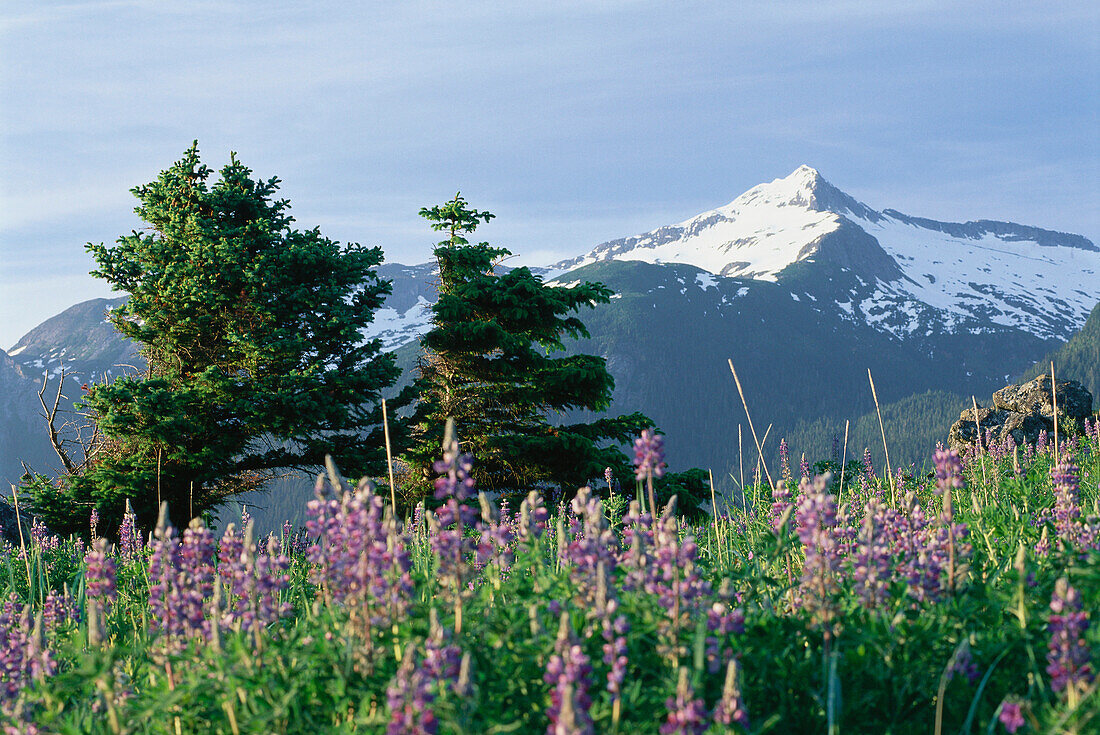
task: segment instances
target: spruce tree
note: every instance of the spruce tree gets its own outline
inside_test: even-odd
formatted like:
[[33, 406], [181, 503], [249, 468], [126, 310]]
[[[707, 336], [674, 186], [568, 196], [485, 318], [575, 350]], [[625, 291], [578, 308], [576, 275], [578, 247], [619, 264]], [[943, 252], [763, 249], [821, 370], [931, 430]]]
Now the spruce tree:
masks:
[[474, 453], [474, 476], [480, 488], [508, 492], [547, 482], [573, 489], [612, 466], [625, 476], [627, 459], [617, 447], [652, 422], [641, 413], [558, 426], [550, 420], [572, 410], [605, 411], [610, 405], [614, 382], [602, 357], [584, 354], [552, 355], [565, 350], [565, 339], [590, 336], [576, 312], [609, 301], [612, 292], [599, 283], [582, 283], [567, 287], [549, 286], [527, 268], [504, 269], [500, 263], [512, 253], [484, 242], [471, 245], [466, 237], [494, 215], [469, 208], [460, 194], [450, 202], [420, 211], [434, 229], [448, 235], [434, 250], [439, 272], [439, 297], [433, 308], [433, 328], [422, 339], [423, 354], [413, 389], [418, 401], [409, 427], [413, 447], [405, 455], [423, 492], [431, 473], [431, 462], [438, 454], [446, 419], [453, 418], [463, 451]]
[[118, 331], [139, 343], [149, 368], [144, 376], [126, 377], [90, 388], [82, 401], [98, 428], [100, 441], [82, 470], [48, 490], [40, 482], [32, 493], [38, 510], [55, 529], [84, 528], [92, 505], [105, 517], [118, 518], [127, 497], [148, 529], [160, 500], [168, 501], [171, 517], [181, 524], [241, 491], [255, 488], [286, 469], [316, 467], [331, 452], [348, 473], [384, 473], [384, 453], [379, 416], [380, 391], [394, 383], [399, 371], [377, 341], [364, 342], [360, 334], [391, 289], [373, 270], [382, 260], [381, 249], [336, 243], [315, 230], [294, 229], [288, 201], [276, 198], [279, 179], [259, 180], [233, 156], [212, 184], [211, 169], [202, 164], [196, 144], [152, 183], [132, 189], [140, 204], [135, 211], [149, 225], [108, 245], [87, 245], [99, 268], [92, 273], [130, 296], [128, 302], [109, 316]]

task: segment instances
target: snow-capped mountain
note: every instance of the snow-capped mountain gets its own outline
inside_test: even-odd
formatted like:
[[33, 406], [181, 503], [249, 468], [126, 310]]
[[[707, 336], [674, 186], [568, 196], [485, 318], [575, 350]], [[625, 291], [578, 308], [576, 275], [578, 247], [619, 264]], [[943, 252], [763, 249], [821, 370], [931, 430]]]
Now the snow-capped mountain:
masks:
[[[725, 206], [648, 233], [605, 243], [578, 257], [531, 271], [564, 288], [581, 281], [601, 281], [615, 292], [611, 302], [581, 316], [592, 335], [569, 348], [604, 357], [616, 382], [611, 414], [643, 411], [667, 434], [673, 468], [712, 467], [719, 484], [738, 456], [732, 452], [743, 410], [725, 362], [733, 358], [759, 422], [774, 425], [769, 447], [781, 436], [812, 458], [825, 457], [834, 432], [843, 433], [845, 420], [852, 419], [854, 451], [878, 446], [879, 424], [866, 379], [872, 368], [894, 459], [920, 462], [972, 397], [988, 395], [1066, 342], [1100, 300], [1100, 249], [1083, 237], [1001, 222], [947, 223], [907, 216], [891, 209], [875, 210], [827, 183], [815, 170], [803, 166], [785, 178], [757, 186]], [[63, 364], [77, 374], [69, 399], [79, 398], [81, 381], [100, 380], [141, 365], [133, 347], [112, 329], [104, 314], [119, 301], [96, 300], [75, 306], [29, 332], [10, 352], [24, 379], [6, 384], [24, 406], [35, 406], [43, 372], [54, 373]], [[437, 277], [433, 263], [417, 265], [383, 264], [377, 274], [392, 281], [392, 292], [363, 337], [381, 339], [384, 350], [395, 351], [408, 379], [417, 357], [417, 339], [430, 329]], [[31, 411], [13, 435], [40, 436], [43, 422]], [[14, 472], [22, 470], [15, 456], [0, 456]], [[49, 464], [49, 454], [38, 451], [38, 462]]]
[[754, 187], [724, 206], [649, 233], [603, 243], [584, 255], [553, 265], [560, 272], [607, 260], [690, 264], [714, 274], [785, 283], [798, 263], [839, 266], [853, 281], [844, 294], [829, 285], [825, 294], [852, 317], [900, 337], [938, 332], [973, 332], [996, 326], [1022, 329], [1040, 338], [1066, 338], [1082, 325], [1093, 306], [1100, 300], [1100, 248], [1084, 237], [1004, 222], [949, 223], [908, 216], [890, 208], [878, 212], [831, 185], [814, 169], [803, 165], [786, 177]]

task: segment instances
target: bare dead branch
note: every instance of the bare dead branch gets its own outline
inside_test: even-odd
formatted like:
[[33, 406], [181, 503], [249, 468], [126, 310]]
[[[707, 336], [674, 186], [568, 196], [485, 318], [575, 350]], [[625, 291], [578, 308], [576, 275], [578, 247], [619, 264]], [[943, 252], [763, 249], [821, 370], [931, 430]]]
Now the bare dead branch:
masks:
[[55, 423], [62, 395], [65, 378], [67, 374], [65, 369], [62, 365], [57, 393], [52, 408], [48, 408], [44, 396], [48, 383], [49, 372], [44, 373], [42, 386], [38, 393], [39, 400], [44, 412], [43, 416], [46, 420], [47, 428], [51, 444], [66, 470], [70, 474], [75, 474], [76, 466], [65, 450]]

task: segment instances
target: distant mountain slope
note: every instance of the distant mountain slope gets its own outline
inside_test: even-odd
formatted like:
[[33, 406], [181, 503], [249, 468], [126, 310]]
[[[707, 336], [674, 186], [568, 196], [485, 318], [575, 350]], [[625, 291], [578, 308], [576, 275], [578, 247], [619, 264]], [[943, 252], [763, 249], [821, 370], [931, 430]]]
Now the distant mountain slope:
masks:
[[56, 376], [62, 366], [72, 373], [81, 375], [81, 382], [92, 382], [124, 372], [143, 369], [144, 365], [135, 345], [122, 337], [107, 319], [108, 311], [125, 303], [126, 297], [112, 299], [95, 299], [79, 303], [42, 323], [23, 336], [8, 353], [23, 366], [25, 373], [41, 376], [45, 370]]
[[1039, 361], [1021, 376], [1021, 380], [1029, 380], [1041, 374], [1049, 373], [1051, 361], [1055, 365], [1056, 379], [1079, 380], [1094, 396], [1094, 407], [1100, 410], [1100, 302], [1093, 309], [1081, 330], [1072, 336], [1069, 341]]
[[[1018, 330], [996, 330], [970, 335], [943, 335], [930, 352], [927, 342], [901, 340], [870, 325], [845, 318], [844, 312], [791, 292], [786, 284], [714, 276], [693, 266], [610, 261], [587, 266], [562, 277], [601, 281], [617, 292], [611, 303], [582, 315], [593, 336], [570, 347], [606, 357], [616, 383], [612, 413], [642, 409], [666, 432], [672, 467], [705, 466], [724, 473], [736, 460], [737, 423], [744, 424], [745, 452], [754, 453], [744, 413], [726, 359], [734, 360], [759, 434], [774, 423], [769, 445], [775, 449], [779, 438], [801, 432], [798, 451], [819, 458], [829, 455], [833, 425], [842, 433], [845, 418], [855, 420], [875, 410], [866, 371], [872, 370], [880, 403], [887, 406], [933, 390], [937, 399], [921, 403], [921, 414], [938, 426], [951, 411], [935, 407], [940, 396], [986, 395], [1005, 384], [1003, 379], [1046, 349], [1047, 342]], [[920, 462], [939, 437], [897, 420], [891, 434], [911, 433], [916, 441], [891, 447], [894, 462]], [[825, 422], [817, 433], [807, 429], [815, 422]], [[870, 445], [878, 456], [881, 439]], [[948, 399], [957, 418], [956, 399]]]
[[0, 476], [1, 488], [7, 488], [6, 492], [11, 492], [8, 483], [17, 483], [24, 471], [20, 460], [26, 461], [30, 465], [43, 466], [49, 463], [60, 464], [52, 451], [40, 412], [37, 394], [40, 384], [26, 376], [18, 364], [4, 351], [0, 349]]

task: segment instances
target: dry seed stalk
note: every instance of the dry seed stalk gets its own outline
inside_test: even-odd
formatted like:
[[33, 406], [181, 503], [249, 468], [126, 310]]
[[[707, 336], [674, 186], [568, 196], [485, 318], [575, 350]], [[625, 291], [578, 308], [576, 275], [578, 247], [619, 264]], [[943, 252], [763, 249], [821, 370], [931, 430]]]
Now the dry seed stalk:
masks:
[[891, 492], [891, 504], [896, 506], [896, 497], [895, 486], [885, 434], [883, 421], [875, 387], [870, 369], [868, 367], [868, 376], [875, 404], [883, 442], [886, 461], [886, 467], [888, 482]]
[[728, 359], [728, 363], [734, 378], [735, 382], [737, 388], [745, 410], [749, 425], [758, 449], [759, 460], [763, 467], [768, 479], [769, 485], [774, 485], [762, 453], [762, 443], [757, 438], [740, 381], [733, 364], [732, 359]]

